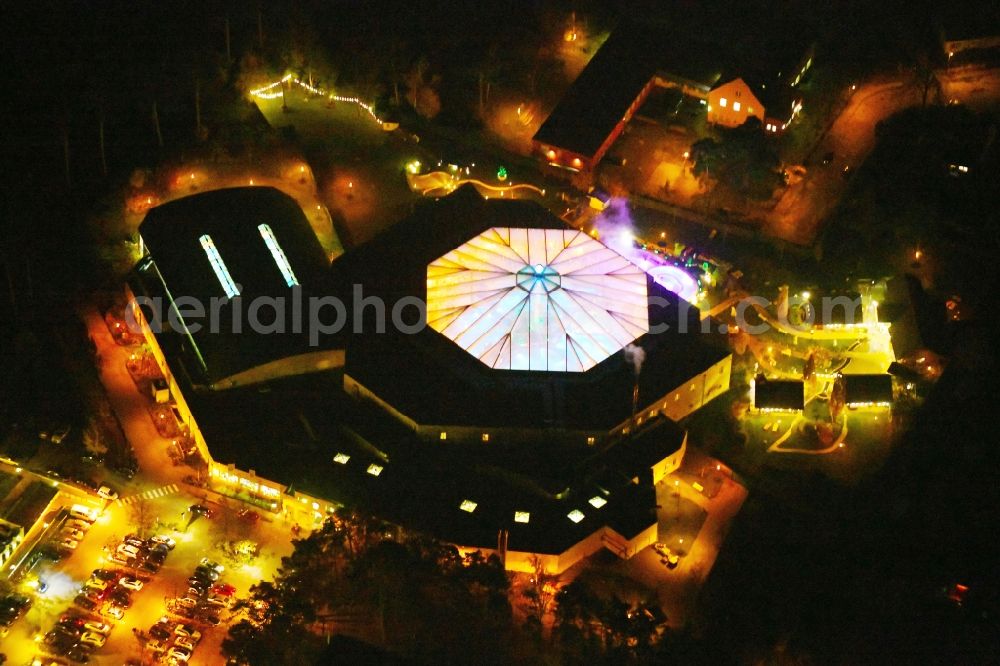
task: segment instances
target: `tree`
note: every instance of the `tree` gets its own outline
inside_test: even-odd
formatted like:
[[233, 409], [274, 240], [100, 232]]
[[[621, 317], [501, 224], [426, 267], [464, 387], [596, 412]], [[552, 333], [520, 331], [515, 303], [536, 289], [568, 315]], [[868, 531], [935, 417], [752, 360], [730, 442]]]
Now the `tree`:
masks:
[[753, 201], [770, 199], [775, 189], [784, 182], [779, 170], [780, 162], [776, 150], [762, 130], [760, 121], [755, 117], [751, 117], [739, 127], [723, 131], [720, 140], [705, 138], [694, 143], [690, 149], [690, 157], [693, 163], [692, 171], [695, 176], [711, 178]]
[[157, 520], [157, 516], [149, 500], [141, 496], [137, 496], [128, 506], [128, 514], [131, 521], [140, 537], [145, 537], [146, 533], [151, 530]]
[[429, 73], [430, 65], [426, 58], [422, 57], [414, 62], [404, 79], [408, 89], [410, 104], [418, 114], [428, 119], [432, 119], [440, 112], [441, 104], [439, 96], [435, 88], [440, 82], [440, 77]]

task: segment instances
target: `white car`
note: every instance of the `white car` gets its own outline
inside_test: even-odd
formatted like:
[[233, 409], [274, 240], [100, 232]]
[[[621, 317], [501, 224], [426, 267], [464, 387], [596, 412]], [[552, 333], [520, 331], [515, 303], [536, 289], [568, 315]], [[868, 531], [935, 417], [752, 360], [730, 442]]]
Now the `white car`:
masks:
[[111, 627], [109, 624], [95, 621], [92, 621], [85, 623], [84, 628], [85, 630], [101, 634], [106, 636], [111, 632]]
[[167, 659], [174, 659], [180, 662], [187, 662], [191, 655], [191, 650], [182, 647], [174, 646], [169, 649], [166, 655]]
[[157, 544], [162, 544], [166, 546], [170, 550], [174, 549], [176, 544], [175, 540], [167, 536], [157, 535], [150, 538], [150, 542], [151, 541]]
[[207, 558], [202, 558], [200, 562], [201, 566], [207, 567], [213, 569], [219, 573], [221, 573], [226, 569], [223, 565], [216, 562], [206, 557]]
[[99, 497], [106, 500], [112, 501], [117, 500], [119, 496], [117, 492], [113, 491], [110, 487], [106, 486], [101, 486], [97, 492]]
[[75, 550], [79, 542], [71, 538], [64, 538], [59, 544], [60, 547], [71, 550]]
[[195, 644], [191, 638], [185, 637], [177, 637], [174, 641], [174, 645], [181, 647], [193, 652], [195, 648]]
[[127, 555], [131, 557], [138, 557], [138, 549], [136, 546], [128, 544], [122, 544], [117, 548], [117, 552], [121, 554]]
[[135, 591], [138, 591], [142, 589], [143, 585], [142, 581], [135, 578], [128, 577], [124, 577], [118, 581], [118, 585], [127, 589]]
[[87, 631], [79, 639], [81, 643], [94, 646], [95, 647], [101, 647], [106, 643], [106, 638], [104, 635], [91, 631]]

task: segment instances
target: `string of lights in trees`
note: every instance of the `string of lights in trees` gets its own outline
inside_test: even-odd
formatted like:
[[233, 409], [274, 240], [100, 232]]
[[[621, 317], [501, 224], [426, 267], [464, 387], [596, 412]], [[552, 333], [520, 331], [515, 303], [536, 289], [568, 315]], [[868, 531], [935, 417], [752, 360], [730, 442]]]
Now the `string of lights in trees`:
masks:
[[283, 78], [250, 91], [250, 96], [262, 99], [276, 99], [282, 97], [284, 84], [288, 83], [295, 84], [315, 95], [325, 97], [332, 101], [354, 104], [366, 111], [371, 118], [380, 126], [387, 124], [376, 115], [373, 106], [356, 97], [341, 96], [311, 85], [287, 73]]

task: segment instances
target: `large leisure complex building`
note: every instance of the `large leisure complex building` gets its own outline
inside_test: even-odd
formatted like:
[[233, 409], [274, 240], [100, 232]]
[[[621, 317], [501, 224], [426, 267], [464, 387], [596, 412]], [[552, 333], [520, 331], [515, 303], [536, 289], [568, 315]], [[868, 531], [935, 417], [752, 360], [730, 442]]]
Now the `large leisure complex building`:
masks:
[[[183, 428], [206, 465], [212, 487], [309, 526], [317, 523], [342, 504], [361, 507], [392, 522], [433, 535], [463, 548], [498, 552], [509, 569], [560, 572], [603, 547], [626, 558], [657, 539], [655, 484], [682, 463], [687, 435], [677, 422], [729, 388], [731, 357], [722, 335], [701, 332], [699, 312], [618, 254], [529, 201], [487, 200], [468, 185], [443, 198], [424, 202], [388, 232], [328, 263], [300, 207], [273, 187], [244, 187], [197, 194], [151, 209], [139, 229], [147, 252], [127, 282], [132, 308], [168, 385]], [[196, 320], [196, 300], [216, 316]], [[172, 303], [185, 317], [166, 316]], [[311, 311], [324, 323], [318, 333]]]

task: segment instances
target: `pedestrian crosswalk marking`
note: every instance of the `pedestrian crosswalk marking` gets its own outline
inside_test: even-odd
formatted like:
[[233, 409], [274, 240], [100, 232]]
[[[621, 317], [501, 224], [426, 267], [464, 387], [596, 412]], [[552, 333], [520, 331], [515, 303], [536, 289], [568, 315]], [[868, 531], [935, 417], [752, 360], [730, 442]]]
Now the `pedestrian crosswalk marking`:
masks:
[[117, 505], [127, 505], [135, 502], [141, 499], [155, 499], [176, 493], [181, 489], [177, 483], [165, 486], [117, 500]]

